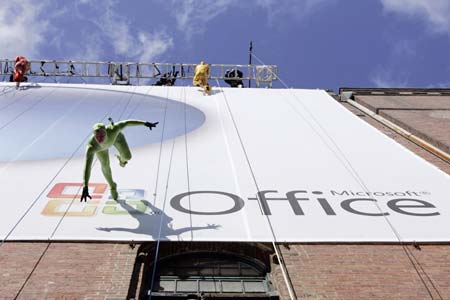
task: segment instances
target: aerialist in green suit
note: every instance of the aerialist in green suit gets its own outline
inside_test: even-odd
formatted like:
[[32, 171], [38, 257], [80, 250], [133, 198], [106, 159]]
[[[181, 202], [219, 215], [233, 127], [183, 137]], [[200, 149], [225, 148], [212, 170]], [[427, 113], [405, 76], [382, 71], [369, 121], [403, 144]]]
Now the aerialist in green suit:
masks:
[[151, 131], [159, 122], [154, 123], [138, 120], [126, 120], [114, 124], [110, 118], [111, 123], [113, 124], [106, 126], [102, 123], [96, 123], [93, 127], [93, 135], [89, 141], [86, 150], [86, 158], [84, 170], [84, 183], [82, 195], [80, 201], [87, 201], [87, 198], [92, 199], [89, 194], [88, 185], [90, 177], [92, 164], [95, 153], [101, 164], [102, 173], [109, 185], [112, 198], [116, 200], [118, 199], [117, 186], [112, 177], [109, 156], [109, 149], [113, 144], [120, 154], [116, 156], [118, 158], [120, 166], [124, 167], [131, 158], [131, 153], [125, 138], [121, 132], [125, 127], [142, 125], [148, 127]]

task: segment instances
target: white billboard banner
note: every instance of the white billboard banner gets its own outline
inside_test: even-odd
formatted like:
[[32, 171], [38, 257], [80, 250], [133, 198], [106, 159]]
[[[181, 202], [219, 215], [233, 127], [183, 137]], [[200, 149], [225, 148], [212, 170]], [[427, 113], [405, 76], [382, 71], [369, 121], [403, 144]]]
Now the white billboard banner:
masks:
[[[0, 216], [0, 237], [5, 240], [79, 240], [150, 241], [154, 240], [195, 241], [358, 242], [450, 241], [450, 177], [359, 119], [321, 90], [275, 89], [247, 89], [215, 88], [210, 96], [204, 96], [198, 88], [186, 87], [118, 86], [45, 84], [33, 86], [17, 91], [8, 84], [3, 84], [0, 94], [0, 182], [2, 194]], [[133, 156], [125, 167], [120, 167], [114, 147], [110, 148], [110, 161], [113, 177], [118, 187], [119, 201], [113, 200], [98, 161], [94, 161], [89, 188], [92, 199], [80, 203], [86, 144], [92, 133], [92, 124], [99, 122], [109, 124], [108, 117], [114, 122], [129, 119], [138, 119], [160, 123], [151, 131], [142, 125], [123, 129]]]

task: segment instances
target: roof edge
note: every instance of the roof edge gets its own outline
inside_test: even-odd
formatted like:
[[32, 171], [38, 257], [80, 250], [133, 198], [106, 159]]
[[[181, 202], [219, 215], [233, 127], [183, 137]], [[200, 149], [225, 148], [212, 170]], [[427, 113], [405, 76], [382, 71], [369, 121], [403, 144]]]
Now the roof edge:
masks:
[[444, 95], [446, 96], [450, 95], [450, 88], [361, 88], [343, 87], [339, 89], [339, 94], [347, 93], [351, 92], [354, 95], [389, 95], [408, 96], [415, 95], [440, 96]]

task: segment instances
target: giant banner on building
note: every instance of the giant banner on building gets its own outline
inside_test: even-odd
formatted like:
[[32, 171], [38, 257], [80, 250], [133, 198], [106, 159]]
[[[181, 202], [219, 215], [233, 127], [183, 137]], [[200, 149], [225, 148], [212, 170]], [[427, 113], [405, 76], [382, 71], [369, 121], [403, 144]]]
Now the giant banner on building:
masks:
[[[134, 87], [48, 84], [31, 86], [19, 91], [4, 83], [0, 93], [0, 188], [1, 193], [0, 236], [3, 240], [98, 240], [139, 241], [163, 240], [182, 241], [374, 242], [421, 241], [450, 241], [450, 177], [359, 119], [321, 90], [215, 88], [211, 96], [204, 96], [196, 87]], [[94, 161], [89, 184], [91, 199], [80, 203], [86, 143], [92, 134], [92, 124], [99, 122], [107, 124], [127, 119], [138, 119], [160, 123], [153, 130], [140, 126], [125, 128], [123, 133], [131, 149], [132, 158], [124, 168], [119, 165], [114, 147], [110, 149], [110, 164], [119, 194], [118, 202], [113, 199], [98, 160]]]

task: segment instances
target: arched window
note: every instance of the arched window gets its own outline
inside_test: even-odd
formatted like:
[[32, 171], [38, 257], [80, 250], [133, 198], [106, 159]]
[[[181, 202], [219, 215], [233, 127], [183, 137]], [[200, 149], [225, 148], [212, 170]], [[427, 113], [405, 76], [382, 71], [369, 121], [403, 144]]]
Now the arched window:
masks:
[[155, 280], [151, 294], [153, 299], [205, 299], [217, 297], [221, 299], [237, 299], [237, 297], [248, 299], [278, 299], [277, 293], [275, 292], [269, 279], [266, 267], [259, 261], [252, 259], [247, 259], [233, 255], [206, 252], [190, 253], [173, 256], [158, 262]]

